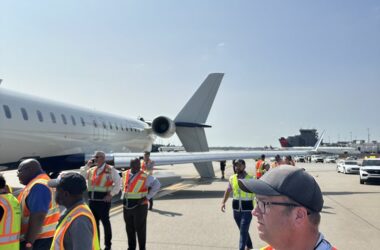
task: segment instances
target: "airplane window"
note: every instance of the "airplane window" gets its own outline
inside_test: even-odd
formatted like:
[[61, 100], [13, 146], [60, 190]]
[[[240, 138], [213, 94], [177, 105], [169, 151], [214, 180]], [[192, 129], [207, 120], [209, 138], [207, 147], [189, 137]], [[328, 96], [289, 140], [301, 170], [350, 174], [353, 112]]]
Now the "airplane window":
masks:
[[10, 109], [8, 105], [3, 105], [3, 107], [5, 114], [8, 119], [11, 119], [12, 117]]
[[76, 126], [76, 121], [74, 117], [74, 116], [71, 115], [71, 120], [73, 125]]
[[61, 114], [61, 117], [64, 124], [67, 125], [67, 122], [66, 118], [64, 114]]
[[126, 131], [128, 131], [128, 128], [126, 128]]
[[110, 121], [109, 124], [110, 129], [113, 129], [113, 127]]
[[93, 120], [93, 124], [95, 128], [97, 128], [97, 124], [95, 120]]
[[43, 122], [43, 117], [41, 111], [37, 110], [36, 112], [39, 120], [41, 122]]
[[85, 127], [85, 122], [83, 118], [84, 117], [80, 117], [80, 119], [83, 127], [84, 125]]
[[101, 123], [103, 124], [103, 128], [106, 129], [107, 129], [106, 123], [105, 122]]
[[118, 127], [116, 123], [115, 126], [116, 130], [118, 130]]
[[56, 123], [56, 118], [53, 112], [50, 112], [50, 116], [52, 121], [52, 123]]
[[27, 112], [25, 108], [21, 108], [21, 112], [24, 120], [28, 120], [28, 116]]
[[121, 130], [124, 131], [124, 129], [121, 125]]

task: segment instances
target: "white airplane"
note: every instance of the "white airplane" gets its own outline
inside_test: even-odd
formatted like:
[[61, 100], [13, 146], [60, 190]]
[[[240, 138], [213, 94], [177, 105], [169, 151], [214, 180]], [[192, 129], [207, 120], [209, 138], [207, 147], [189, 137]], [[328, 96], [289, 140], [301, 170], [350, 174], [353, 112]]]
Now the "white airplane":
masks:
[[209, 152], [208, 145], [204, 129], [210, 126], [205, 123], [224, 74], [220, 73], [212, 73], [207, 76], [203, 83], [179, 113], [174, 120], [164, 116], [160, 116], [154, 119], [152, 123], [146, 122], [136, 119], [114, 115], [74, 106], [10, 91], [0, 87], [0, 165], [9, 169], [15, 169], [21, 160], [28, 158], [35, 158], [39, 160], [44, 170], [53, 176], [64, 170], [80, 168], [95, 150], [101, 150], [107, 153], [107, 160], [118, 168], [127, 168], [132, 158], [142, 156], [143, 151], [150, 150], [156, 136], [167, 138], [177, 133], [187, 153], [152, 153], [151, 158], [159, 165], [193, 163], [200, 176], [211, 178], [215, 176], [212, 166], [211, 161], [241, 158], [258, 158], [262, 153], [267, 156], [282, 155], [306, 155], [311, 150], [273, 151]]
[[[329, 154], [344, 155], [342, 154], [349, 155], [356, 155], [361, 153], [359, 150], [353, 147], [341, 147], [325, 146], [322, 146], [318, 147], [317, 153], [325, 153]], [[313, 150], [313, 147], [290, 147], [286, 149], [293, 150]]]

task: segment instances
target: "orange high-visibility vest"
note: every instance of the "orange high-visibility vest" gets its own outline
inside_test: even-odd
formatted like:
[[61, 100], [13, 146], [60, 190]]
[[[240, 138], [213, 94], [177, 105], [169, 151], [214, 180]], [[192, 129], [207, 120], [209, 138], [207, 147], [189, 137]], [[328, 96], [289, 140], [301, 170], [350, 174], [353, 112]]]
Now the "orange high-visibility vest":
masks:
[[96, 222], [94, 217], [91, 211], [87, 205], [85, 204], [81, 204], [76, 207], [69, 212], [61, 222], [57, 228], [55, 232], [52, 244], [50, 250], [64, 250], [64, 237], [67, 230], [75, 219], [81, 216], [87, 216], [90, 220], [92, 224], [92, 230], [93, 234], [92, 243], [92, 250], [100, 250], [100, 248], [97, 230]]
[[104, 167], [103, 171], [98, 175], [97, 176], [97, 171], [98, 167], [94, 167], [90, 169], [89, 169], [87, 177], [88, 181], [88, 191], [103, 192], [109, 192], [112, 190], [113, 186], [112, 172], [112, 168], [110, 165], [106, 164]]
[[19, 245], [20, 236], [21, 218], [21, 209], [18, 201], [12, 194], [9, 193], [5, 194], [0, 194], [0, 205], [4, 212], [2, 217], [0, 221], [0, 250], [19, 250], [20, 246]]
[[143, 160], [141, 160], [141, 169], [142, 171], [147, 172], [148, 171], [147, 166], [148, 165], [152, 163], [152, 162], [149, 158], [149, 161], [147, 163]]
[[264, 171], [264, 165], [265, 161], [264, 161], [260, 159], [260, 160], [257, 161], [256, 166], [256, 178], [258, 179], [263, 175]]
[[148, 192], [148, 188], [146, 187], [146, 183], [148, 176], [147, 174], [142, 171], [140, 171], [136, 173], [132, 181], [129, 181], [130, 175], [131, 170], [128, 170], [123, 173], [122, 179], [123, 183], [123, 192], [122, 197], [125, 199], [140, 199], [147, 196]]
[[26, 204], [26, 200], [33, 186], [37, 184], [41, 184], [47, 187], [51, 192], [51, 201], [49, 205], [49, 209], [44, 220], [41, 230], [37, 235], [37, 239], [50, 238], [54, 236], [55, 229], [59, 219], [60, 215], [59, 207], [57, 205], [55, 201], [54, 192], [47, 184], [50, 179], [44, 172], [31, 180], [21, 192], [18, 197], [18, 201], [20, 202], [21, 206], [22, 215], [21, 226], [21, 240], [25, 239], [25, 235], [28, 230], [29, 224], [29, 220], [30, 212]]

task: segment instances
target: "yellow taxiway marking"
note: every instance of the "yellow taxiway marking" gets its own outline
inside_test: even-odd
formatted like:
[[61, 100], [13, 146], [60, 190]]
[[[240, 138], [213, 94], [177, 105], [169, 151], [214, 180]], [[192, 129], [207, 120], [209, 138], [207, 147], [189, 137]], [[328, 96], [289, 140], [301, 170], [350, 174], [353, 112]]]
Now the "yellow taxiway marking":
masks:
[[[162, 189], [159, 192], [155, 197], [155, 198], [159, 198], [187, 188], [189, 188], [195, 185], [200, 184], [195, 180], [186, 180], [179, 183], [177, 183]], [[120, 204], [116, 206], [111, 208], [110, 213], [110, 217], [122, 212], [123, 206], [123, 204]]]

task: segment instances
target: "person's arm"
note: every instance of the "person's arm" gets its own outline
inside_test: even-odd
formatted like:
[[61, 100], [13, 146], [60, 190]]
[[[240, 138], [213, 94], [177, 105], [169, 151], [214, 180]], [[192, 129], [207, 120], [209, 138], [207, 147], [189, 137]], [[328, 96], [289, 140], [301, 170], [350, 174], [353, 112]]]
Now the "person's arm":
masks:
[[48, 212], [52, 196], [49, 188], [41, 184], [35, 184], [31, 190], [26, 200], [26, 204], [30, 212], [28, 230], [25, 235], [25, 241], [33, 244], [36, 239], [38, 233], [42, 228], [45, 218]]
[[225, 189], [227, 190], [225, 191], [221, 207], [221, 211], [224, 212], [225, 212], [225, 204], [227, 201], [230, 195], [231, 191], [229, 189]]
[[113, 187], [111, 191], [104, 197], [104, 200], [107, 202], [111, 202], [113, 196], [118, 194], [120, 192], [121, 188], [121, 178], [118, 172], [115, 168], [112, 168], [111, 173], [113, 182]]
[[80, 167], [80, 173], [87, 181], [88, 177], [88, 171], [91, 167], [92, 166], [94, 165], [93, 160], [94, 159], [90, 159], [86, 164], [85, 166]]
[[152, 176], [148, 176], [147, 185], [150, 189], [149, 190], [146, 198], [149, 200], [149, 199], [153, 198], [160, 189], [161, 185], [157, 178], [156, 178]]
[[228, 187], [225, 192], [224, 195], [222, 202], [221, 209], [222, 212], [225, 212], [225, 204], [227, 201], [229, 197], [232, 190], [232, 187], [230, 183], [229, 182]]
[[25, 241], [33, 244], [37, 237], [38, 231], [39, 233], [43, 225], [47, 213], [43, 212], [39, 212], [37, 213], [31, 213], [29, 218], [29, 222], [28, 231], [26, 232]]

